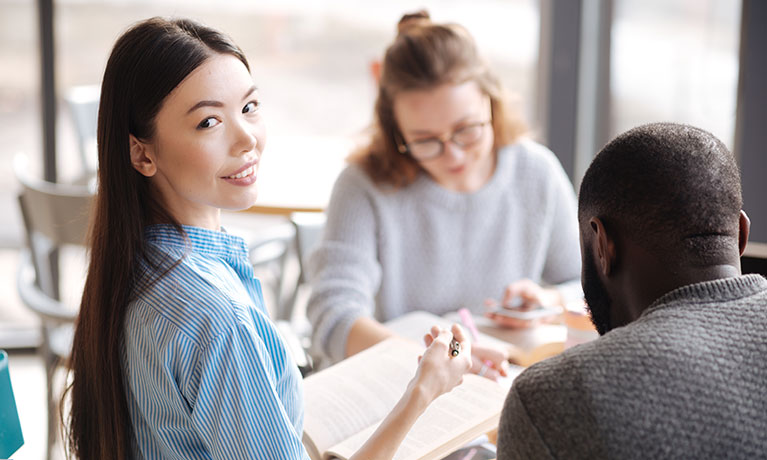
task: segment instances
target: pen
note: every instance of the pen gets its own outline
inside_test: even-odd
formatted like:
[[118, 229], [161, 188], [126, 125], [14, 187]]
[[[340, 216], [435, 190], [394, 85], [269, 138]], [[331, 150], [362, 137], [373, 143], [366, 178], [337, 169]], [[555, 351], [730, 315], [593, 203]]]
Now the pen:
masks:
[[[473, 339], [473, 342], [476, 343], [479, 341], [479, 333], [473, 320], [471, 312], [466, 308], [462, 308], [458, 310], [461, 321], [464, 325], [469, 331]], [[494, 364], [489, 360], [484, 360], [484, 365], [490, 368], [494, 368]]]

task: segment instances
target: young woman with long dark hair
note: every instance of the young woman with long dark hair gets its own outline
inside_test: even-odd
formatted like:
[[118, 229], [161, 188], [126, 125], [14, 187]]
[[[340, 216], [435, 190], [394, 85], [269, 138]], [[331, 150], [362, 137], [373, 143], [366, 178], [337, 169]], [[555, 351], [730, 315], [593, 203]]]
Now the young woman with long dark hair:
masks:
[[[104, 74], [98, 120], [99, 185], [90, 236], [90, 264], [72, 351], [71, 413], [68, 425], [70, 454], [83, 459], [172, 458], [222, 458], [307, 459], [301, 441], [303, 406], [300, 374], [269, 318], [242, 239], [221, 231], [220, 209], [245, 209], [254, 203], [259, 162], [264, 148], [265, 132], [257, 93], [243, 52], [224, 34], [192, 21], [153, 18], [134, 25], [116, 41]], [[417, 372], [402, 399], [359, 453], [359, 458], [390, 458], [418, 416], [433, 399], [454, 387], [470, 364], [470, 346], [456, 325], [451, 332], [433, 329]], [[467, 350], [452, 358], [447, 349], [454, 338]]]

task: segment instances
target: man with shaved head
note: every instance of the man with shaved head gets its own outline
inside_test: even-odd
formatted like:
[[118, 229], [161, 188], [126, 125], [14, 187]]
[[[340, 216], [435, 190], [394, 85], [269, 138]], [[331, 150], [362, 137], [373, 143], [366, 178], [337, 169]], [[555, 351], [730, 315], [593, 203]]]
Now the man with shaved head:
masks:
[[597, 154], [583, 179], [578, 197], [582, 260], [582, 283], [591, 318], [601, 337], [530, 367], [516, 379], [506, 401], [499, 428], [498, 459], [517, 458], [764, 458], [767, 454], [767, 280], [758, 275], [741, 275], [740, 258], [748, 238], [750, 222], [743, 211], [739, 171], [731, 152], [712, 134], [691, 126], [667, 123], [640, 126], [617, 137]]

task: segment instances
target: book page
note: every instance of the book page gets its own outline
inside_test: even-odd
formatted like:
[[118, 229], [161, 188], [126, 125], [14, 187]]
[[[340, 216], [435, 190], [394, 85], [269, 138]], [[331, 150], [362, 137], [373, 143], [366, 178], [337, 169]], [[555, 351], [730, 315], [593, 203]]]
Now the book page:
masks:
[[[465, 375], [463, 383], [431, 404], [410, 431], [395, 455], [393, 460], [421, 460], [438, 459], [459, 448], [481, 435], [497, 427], [507, 390], [496, 383], [484, 378], [473, 375]], [[373, 433], [380, 422], [342, 442], [330, 449], [329, 454], [347, 458], [360, 448]]]
[[[406, 338], [422, 343], [424, 335], [428, 333], [431, 327], [435, 325], [441, 328], [449, 330], [453, 323], [462, 324], [457, 314], [450, 314], [446, 317], [440, 317], [431, 313], [423, 311], [414, 311], [384, 323], [387, 327], [399, 335]], [[484, 333], [480, 332], [479, 340], [483, 343], [500, 347], [510, 347], [509, 343]], [[479, 322], [479, 318], [475, 318], [475, 321]], [[470, 331], [466, 331], [468, 335]]]
[[410, 380], [414, 377], [418, 364], [417, 359], [426, 347], [402, 338], [391, 338], [306, 378], [304, 382], [305, 415], [304, 428], [304, 443], [310, 453], [322, 452], [349, 437], [381, 421], [393, 408], [404, 393]]

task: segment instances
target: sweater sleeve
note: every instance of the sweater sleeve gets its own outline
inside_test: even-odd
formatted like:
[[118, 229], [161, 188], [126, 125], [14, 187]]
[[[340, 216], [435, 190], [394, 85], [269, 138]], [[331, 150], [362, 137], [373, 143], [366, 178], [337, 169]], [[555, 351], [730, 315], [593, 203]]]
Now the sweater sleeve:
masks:
[[309, 258], [308, 269], [312, 290], [307, 306], [307, 314], [313, 327], [312, 346], [321, 351], [333, 361], [339, 361], [345, 357], [346, 343], [350, 328], [359, 317], [372, 315], [375, 303], [375, 297], [381, 283], [381, 269], [377, 256], [377, 219], [374, 203], [374, 194], [378, 193], [368, 181], [363, 172], [353, 166], [346, 169], [336, 181], [327, 211], [327, 220], [322, 241]]
[[549, 170], [547, 179], [551, 188], [549, 196], [551, 201], [552, 215], [547, 229], [549, 242], [541, 280], [548, 284], [555, 285], [566, 302], [581, 299], [583, 294], [580, 282], [581, 261], [577, 212], [577, 203], [573, 187], [561, 165], [553, 154], [549, 152], [548, 158]]
[[498, 434], [498, 460], [507, 459], [548, 458], [569, 459], [603, 459], [607, 457], [600, 427], [594, 412], [592, 391], [599, 391], [593, 382], [594, 376], [589, 370], [584, 370], [581, 356], [591, 343], [567, 350], [563, 353], [531, 366], [515, 379], [502, 411]]
[[498, 460], [524, 459], [550, 459], [554, 458], [539, 433], [517, 391], [513, 386], [507, 397], [499, 424], [497, 450]]

